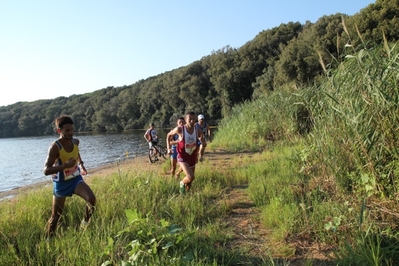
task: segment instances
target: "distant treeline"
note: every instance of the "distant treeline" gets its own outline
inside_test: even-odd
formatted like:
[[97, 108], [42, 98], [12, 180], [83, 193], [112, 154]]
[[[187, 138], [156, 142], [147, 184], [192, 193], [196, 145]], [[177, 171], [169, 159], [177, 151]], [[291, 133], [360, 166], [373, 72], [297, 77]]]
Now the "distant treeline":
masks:
[[[75, 119], [75, 131], [95, 131], [99, 132], [128, 130], [145, 128], [152, 121], [159, 127], [169, 127], [175, 124], [176, 119], [189, 110], [204, 114], [211, 125], [216, 125], [231, 109], [235, 105], [274, 91], [283, 86], [291, 85], [300, 88], [309, 84], [317, 84], [320, 76], [327, 74], [329, 70], [336, 68], [347, 53], [346, 49], [357, 50], [357, 47], [371, 47], [382, 42], [383, 38], [389, 41], [398, 41], [399, 35], [399, 0], [378, 0], [351, 17], [340, 13], [322, 17], [315, 23], [308, 22], [304, 24], [292, 22], [261, 32], [253, 39], [238, 49], [226, 46], [188, 65], [137, 82], [128, 86], [104, 88], [91, 93], [31, 102], [19, 102], [8, 106], [0, 107], [0, 137], [36, 136], [55, 133], [52, 125], [54, 118], [62, 114], [69, 114]], [[363, 40], [371, 42], [364, 45]], [[8, 89], [2, 88], [3, 94]], [[346, 46], [351, 42], [351, 47]]]

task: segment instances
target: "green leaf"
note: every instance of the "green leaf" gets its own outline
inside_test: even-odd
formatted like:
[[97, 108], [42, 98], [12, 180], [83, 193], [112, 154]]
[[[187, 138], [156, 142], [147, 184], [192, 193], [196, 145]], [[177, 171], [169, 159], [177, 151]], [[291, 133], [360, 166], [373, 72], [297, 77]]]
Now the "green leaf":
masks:
[[163, 245], [162, 249], [167, 249], [175, 245], [171, 242], [169, 242], [164, 246]]
[[161, 227], [165, 228], [169, 226], [170, 223], [164, 219], [161, 219], [160, 221]]
[[152, 238], [151, 240], [147, 242], [147, 245], [150, 245], [154, 243], [155, 241], [156, 243], [156, 238]]
[[103, 253], [105, 255], [110, 255], [112, 251], [113, 247], [114, 241], [111, 237], [108, 237], [108, 242]]
[[125, 213], [128, 219], [128, 223], [131, 224], [133, 223], [141, 220], [140, 214], [136, 209], [134, 210], [128, 209], [130, 210], [125, 210]]
[[335, 226], [339, 226], [341, 223], [341, 221], [342, 217], [340, 216], [338, 217], [334, 217], [333, 220]]
[[174, 224], [175, 225], [171, 225], [169, 228], [169, 231], [168, 232], [173, 235], [174, 234], [181, 232], [182, 230], [178, 225]]
[[182, 258], [183, 261], [189, 261], [193, 260], [194, 256], [193, 256], [192, 252], [186, 252], [184, 256]]
[[372, 191], [373, 190], [373, 186], [369, 185], [365, 185], [365, 188], [366, 192]]
[[332, 226], [332, 222], [331, 221], [329, 222], [324, 225], [324, 229], [327, 230], [331, 230]]
[[366, 174], [362, 174], [361, 177], [361, 179], [363, 183], [367, 183], [369, 180], [369, 176]]
[[118, 232], [116, 236], [118, 237], [122, 235], [122, 234], [126, 232], [130, 232], [131, 231], [127, 228], [124, 229]]

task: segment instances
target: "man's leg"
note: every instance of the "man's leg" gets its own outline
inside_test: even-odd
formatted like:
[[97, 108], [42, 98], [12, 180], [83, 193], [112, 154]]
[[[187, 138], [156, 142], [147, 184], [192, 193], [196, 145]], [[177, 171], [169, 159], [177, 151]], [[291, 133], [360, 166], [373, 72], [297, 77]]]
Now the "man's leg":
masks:
[[179, 168], [179, 169], [176, 174], [176, 178], [179, 179], [180, 179], [180, 175], [183, 171], [180, 165]]
[[54, 235], [59, 219], [63, 212], [63, 210], [65, 203], [66, 197], [62, 197], [58, 198], [53, 195], [52, 208], [52, 214], [50, 218], [47, 223], [47, 237], [51, 237]]
[[181, 182], [181, 183], [179, 184], [184, 185], [185, 191], [189, 191], [192, 183], [195, 178], [194, 174], [195, 170], [195, 167], [191, 168], [188, 164], [183, 162], [179, 162], [181, 168], [185, 174], [185, 176]]
[[85, 213], [84, 220], [87, 224], [89, 222], [92, 215], [93, 214], [96, 202], [96, 198], [93, 192], [89, 186], [84, 182], [80, 182], [76, 187], [74, 193], [79, 196], [83, 198], [86, 202]]
[[205, 151], [205, 147], [201, 144], [199, 148], [199, 161], [202, 162], [203, 160], [204, 153]]
[[149, 149], [151, 150], [152, 147], [152, 150], [155, 156], [156, 159], [158, 156], [157, 148], [155, 142], [149, 142]]
[[171, 164], [171, 176], [173, 177], [175, 175], [177, 164], [177, 159], [173, 158], [173, 156], [170, 156]]

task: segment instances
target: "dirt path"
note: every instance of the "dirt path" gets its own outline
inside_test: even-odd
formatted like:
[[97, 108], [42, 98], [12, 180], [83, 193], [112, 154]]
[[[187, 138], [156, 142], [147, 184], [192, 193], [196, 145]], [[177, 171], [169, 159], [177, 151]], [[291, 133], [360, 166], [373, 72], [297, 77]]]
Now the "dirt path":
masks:
[[[310, 246], [300, 242], [283, 243], [297, 252], [289, 258], [277, 257], [273, 253], [276, 243], [272, 243], [270, 239], [271, 231], [264, 227], [260, 220], [261, 212], [250, 198], [247, 192], [247, 185], [233, 187], [226, 189], [221, 196], [220, 201], [227, 202], [231, 209], [226, 218], [228, 226], [232, 229], [233, 233], [232, 239], [228, 245], [228, 249], [234, 249], [239, 246], [241, 250], [247, 250], [246, 257], [253, 265], [263, 265], [273, 257], [274, 263], [293, 266], [310, 265], [308, 261], [312, 261], [311, 265], [318, 266], [330, 266], [335, 264], [331, 262], [320, 248], [314, 245]], [[237, 159], [245, 157], [255, 161], [256, 153], [227, 153], [219, 151], [207, 154], [212, 167], [221, 171], [230, 171], [232, 165], [240, 162]]]

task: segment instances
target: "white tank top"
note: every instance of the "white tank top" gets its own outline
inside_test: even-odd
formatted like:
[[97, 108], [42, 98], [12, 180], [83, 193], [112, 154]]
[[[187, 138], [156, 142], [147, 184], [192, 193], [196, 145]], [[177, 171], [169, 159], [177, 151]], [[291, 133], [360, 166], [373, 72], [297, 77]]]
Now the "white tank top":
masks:
[[192, 134], [189, 134], [187, 131], [186, 127], [183, 127], [184, 131], [184, 140], [185, 146], [184, 146], [186, 153], [190, 155], [193, 153], [197, 146], [197, 130], [195, 126]]

